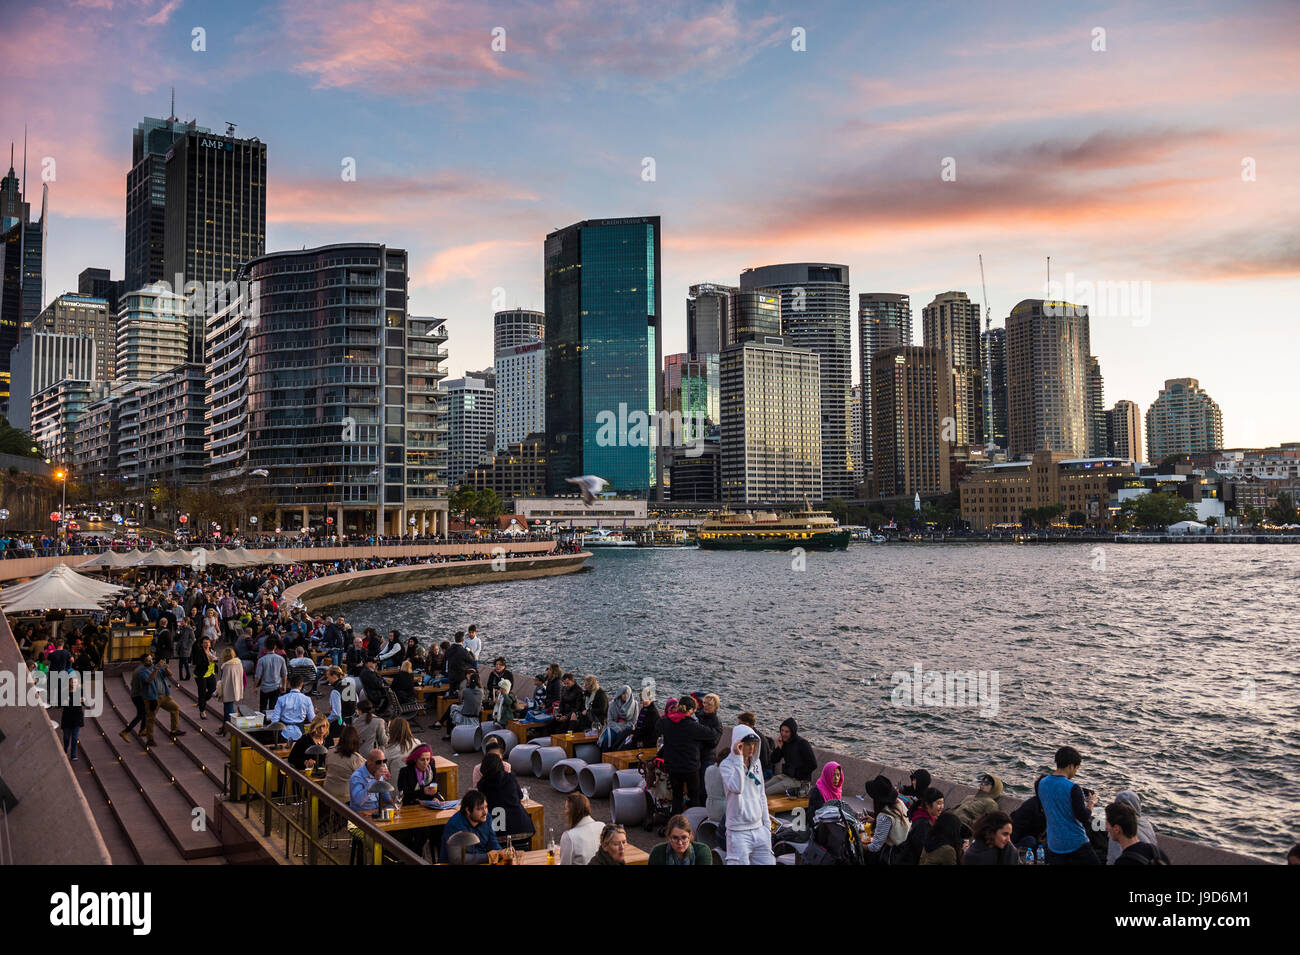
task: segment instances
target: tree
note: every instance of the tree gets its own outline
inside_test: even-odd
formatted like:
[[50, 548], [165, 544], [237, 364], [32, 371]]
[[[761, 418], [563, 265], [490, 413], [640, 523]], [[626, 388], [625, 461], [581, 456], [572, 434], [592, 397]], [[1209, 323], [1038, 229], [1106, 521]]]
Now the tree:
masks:
[[1263, 516], [1260, 510], [1255, 506], [1247, 508], [1242, 518], [1249, 527], [1256, 527], [1263, 521]]
[[1290, 493], [1284, 491], [1279, 493], [1275, 500], [1269, 507], [1267, 511], [1268, 523], [1275, 525], [1296, 524], [1297, 509]]
[[473, 486], [461, 484], [449, 498], [449, 507], [452, 512], [460, 515], [462, 522], [467, 524], [474, 509], [478, 493]]
[[15, 428], [10, 425], [6, 417], [0, 416], [0, 453], [39, 459], [44, 457], [30, 432]]
[[1070, 513], [1068, 517], [1068, 524], [1075, 526], [1085, 526], [1087, 523], [1087, 516], [1082, 512], [1077, 510]]
[[1170, 525], [1181, 521], [1194, 519], [1195, 511], [1191, 504], [1174, 492], [1158, 491], [1149, 493], [1125, 502], [1123, 510], [1131, 513], [1134, 524], [1138, 527], [1152, 529], [1163, 529]]
[[474, 515], [480, 522], [494, 528], [497, 518], [503, 513], [504, 504], [497, 492], [489, 487], [476, 492], [473, 508]]

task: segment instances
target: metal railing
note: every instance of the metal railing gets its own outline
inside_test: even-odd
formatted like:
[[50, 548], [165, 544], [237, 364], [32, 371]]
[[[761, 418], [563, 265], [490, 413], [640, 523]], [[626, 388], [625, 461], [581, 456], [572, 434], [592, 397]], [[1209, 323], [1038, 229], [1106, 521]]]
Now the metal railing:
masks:
[[[264, 839], [283, 840], [285, 858], [290, 861], [302, 860], [309, 865], [385, 864], [428, 865], [427, 861], [374, 824], [367, 814], [357, 812], [325, 791], [320, 780], [312, 780], [243, 731], [227, 723], [231, 735], [229, 760], [224, 769], [223, 794], [228, 801], [245, 803], [245, 820], [252, 820], [256, 810], [260, 814]], [[245, 774], [245, 765], [260, 762], [260, 771], [255, 778]]]

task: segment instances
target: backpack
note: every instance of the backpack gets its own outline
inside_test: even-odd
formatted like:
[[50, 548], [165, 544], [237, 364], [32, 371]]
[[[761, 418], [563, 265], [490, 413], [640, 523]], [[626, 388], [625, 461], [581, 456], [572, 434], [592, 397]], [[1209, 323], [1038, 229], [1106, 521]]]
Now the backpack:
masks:
[[865, 865], [862, 826], [852, 815], [844, 810], [842, 801], [832, 799], [814, 813], [811, 839], [801, 858], [801, 863], [811, 865]]

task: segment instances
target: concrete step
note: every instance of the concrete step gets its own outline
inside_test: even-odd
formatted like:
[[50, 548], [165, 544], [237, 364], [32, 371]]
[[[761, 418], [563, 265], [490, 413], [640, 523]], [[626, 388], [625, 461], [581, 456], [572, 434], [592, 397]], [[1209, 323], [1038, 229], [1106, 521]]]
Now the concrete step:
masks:
[[122, 826], [97, 781], [88, 757], [81, 752], [77, 761], [72, 764], [78, 783], [89, 806], [93, 818], [109, 851], [111, 862], [115, 865], [136, 865], [140, 863]]
[[[197, 807], [210, 816], [214, 810], [210, 794], [200, 802], [192, 801], [182, 787], [176, 784], [139, 740], [123, 741], [119, 735], [120, 727], [113, 727], [117, 717], [107, 719], [102, 716], [87, 725], [96, 733], [96, 753], [115, 758], [136, 787], [139, 795], [152, 811], [157, 822], [185, 859], [195, 859], [220, 855], [223, 847], [212, 826], [197, 832], [192, 829], [193, 811]], [[173, 747], [171, 741], [156, 730], [157, 747]], [[186, 780], [197, 792], [197, 784], [192, 775]], [[167, 760], [175, 762], [176, 756], [169, 755]]]
[[[214, 734], [221, 724], [212, 725], [211, 721], [200, 721], [187, 713], [186, 700], [173, 697], [181, 711], [181, 727], [187, 734], [169, 743], [220, 789], [223, 784], [224, 767], [228, 760], [228, 744]], [[128, 685], [109, 678], [106, 682], [107, 705], [102, 719], [112, 710], [121, 726], [111, 722], [104, 725], [106, 730], [112, 725], [114, 732], [119, 732], [134, 716], [134, 706], [130, 700]], [[170, 717], [165, 713], [159, 713], [162, 726], [155, 729], [156, 738], [162, 742], [164, 729], [170, 729]], [[174, 763], [168, 763], [170, 774], [175, 775], [178, 768]], [[188, 707], [191, 713], [195, 707]]]
[[165, 832], [151, 809], [141, 797], [139, 788], [129, 776], [96, 728], [89, 724], [83, 728], [80, 744], [83, 758], [78, 762], [85, 762], [93, 780], [89, 785], [83, 782], [83, 791], [91, 802], [95, 796], [92, 786], [98, 790], [100, 801], [107, 804], [135, 858], [143, 865], [179, 865], [185, 863], [185, 858]]

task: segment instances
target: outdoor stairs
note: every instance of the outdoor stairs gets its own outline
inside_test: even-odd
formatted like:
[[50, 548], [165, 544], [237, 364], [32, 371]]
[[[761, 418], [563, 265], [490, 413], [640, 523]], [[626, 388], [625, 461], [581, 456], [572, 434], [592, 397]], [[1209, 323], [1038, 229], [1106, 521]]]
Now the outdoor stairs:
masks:
[[[81, 758], [72, 765], [115, 864], [222, 864], [226, 862], [213, 817], [215, 801], [222, 788], [224, 767], [228, 761], [228, 746], [215, 734], [221, 725], [220, 711], [209, 708], [209, 720], [199, 721], [195, 692], [183, 683], [173, 688], [173, 698], [180, 708], [180, 727], [187, 734], [173, 740], [168, 734], [171, 716], [159, 710], [154, 746], [146, 747], [134, 731], [129, 743], [119, 735], [135, 713], [129, 694], [128, 675], [110, 673], [105, 676], [105, 704], [99, 718], [87, 718], [80, 740]], [[203, 810], [207, 825], [195, 832], [195, 808]]]

